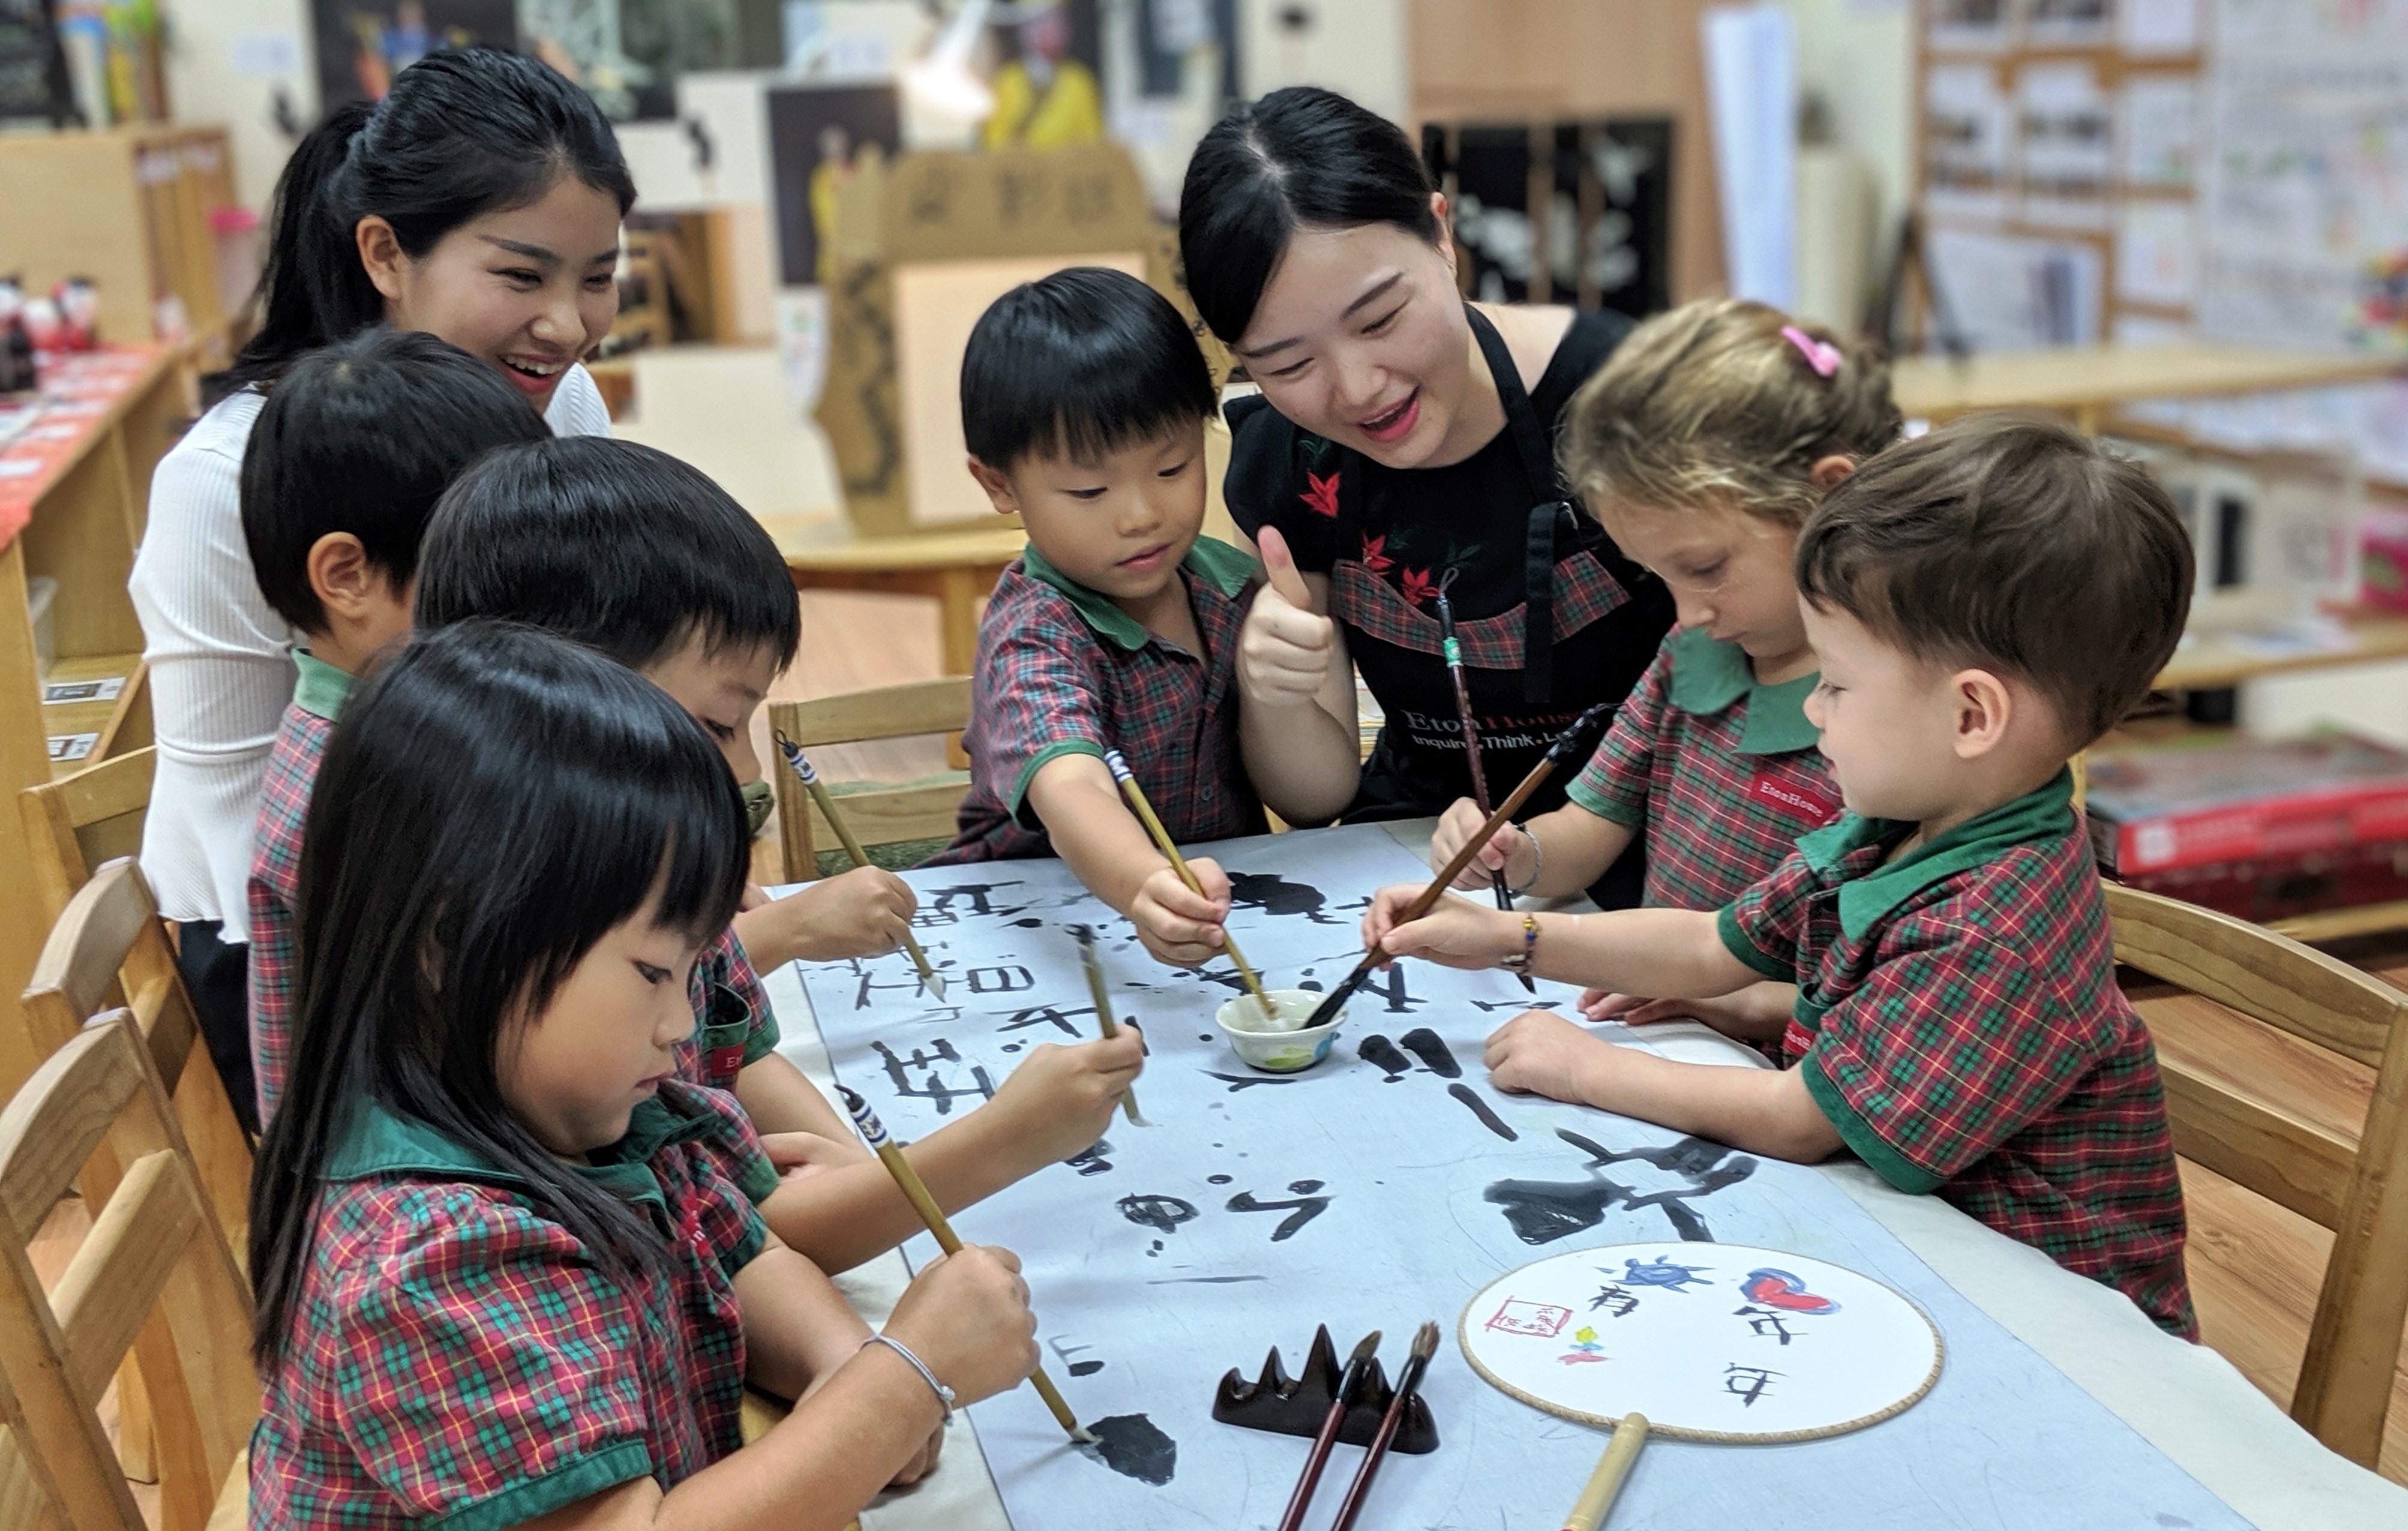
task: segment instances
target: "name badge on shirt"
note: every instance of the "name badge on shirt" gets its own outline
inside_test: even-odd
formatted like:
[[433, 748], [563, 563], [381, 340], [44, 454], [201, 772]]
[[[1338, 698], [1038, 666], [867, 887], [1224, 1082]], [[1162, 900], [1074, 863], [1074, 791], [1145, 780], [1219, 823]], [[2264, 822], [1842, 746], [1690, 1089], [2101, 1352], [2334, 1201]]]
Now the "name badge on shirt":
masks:
[[1774, 812], [1811, 826], [1820, 826], [1835, 818], [1842, 806], [1836, 795], [1799, 785], [1794, 780], [1785, 779], [1775, 766], [1758, 766], [1750, 779], [1747, 794], [1751, 801]]

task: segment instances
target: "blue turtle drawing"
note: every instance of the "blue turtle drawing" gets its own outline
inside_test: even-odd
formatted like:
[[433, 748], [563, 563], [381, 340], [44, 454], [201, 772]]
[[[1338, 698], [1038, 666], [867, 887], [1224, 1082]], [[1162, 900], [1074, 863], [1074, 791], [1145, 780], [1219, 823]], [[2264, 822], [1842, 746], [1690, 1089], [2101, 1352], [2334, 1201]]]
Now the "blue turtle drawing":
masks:
[[[1628, 1285], [1657, 1287], [1676, 1292], [1685, 1291], [1688, 1283], [1706, 1285], [1715, 1284], [1697, 1273], [1704, 1267], [1694, 1267], [1671, 1263], [1668, 1257], [1658, 1256], [1653, 1262], [1643, 1265], [1635, 1258], [1625, 1258], [1626, 1275], [1620, 1279]], [[1612, 1275], [1605, 1267], [1598, 1267], [1601, 1273]]]

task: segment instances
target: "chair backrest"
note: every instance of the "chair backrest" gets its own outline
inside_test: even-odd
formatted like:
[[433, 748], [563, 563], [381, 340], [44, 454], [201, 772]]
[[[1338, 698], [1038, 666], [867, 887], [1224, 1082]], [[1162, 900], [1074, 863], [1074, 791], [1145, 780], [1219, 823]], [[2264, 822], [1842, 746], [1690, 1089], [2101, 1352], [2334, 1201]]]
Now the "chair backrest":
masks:
[[[253, 1313], [247, 1286], [202, 1187], [165, 1091], [130, 1012], [106, 1013], [50, 1057], [0, 1113], [0, 1503], [15, 1507], [10, 1524], [53, 1524], [69, 1531], [144, 1531], [145, 1524], [94, 1406], [127, 1355], [139, 1366], [156, 1430], [162, 1531], [202, 1531], [238, 1464], [261, 1409], [261, 1385], [249, 1355]], [[29, 1240], [105, 1141], [126, 1172], [104, 1202], [57, 1282], [45, 1290], [28, 1258]]]
[[53, 922], [90, 876], [90, 868], [115, 857], [137, 853], [155, 768], [155, 748], [144, 748], [105, 761], [66, 777], [20, 791], [19, 808], [29, 844], [36, 899], [44, 919]]
[[[174, 1106], [220, 1222], [239, 1238], [247, 1228], [251, 1151], [207, 1047], [151, 894], [133, 860], [122, 858], [105, 864], [70, 900], [50, 933], [22, 997], [36, 1057], [48, 1057], [79, 1035], [91, 1018], [110, 1006], [126, 1006], [151, 1053], [152, 1065]], [[94, 1164], [103, 1195], [116, 1172], [105, 1152]]]
[[[968, 725], [971, 679], [955, 676], [803, 701], [773, 701], [768, 708], [772, 732], [808, 750], [820, 746], [959, 732]], [[863, 847], [952, 837], [968, 782], [967, 772], [953, 771], [903, 785], [848, 790], [840, 795], [838, 811]], [[841, 839], [781, 758], [769, 762], [779, 812], [781, 839], [787, 878], [800, 881], [817, 877], [817, 850], [839, 846]]]
[[2291, 1408], [2291, 1415], [2329, 1448], [2372, 1468], [2379, 1455], [2408, 1298], [2408, 994], [2314, 949], [2248, 923], [2163, 896], [2106, 884], [2116, 960], [2375, 1071], [2370, 1109], [2355, 1141], [2282, 1106], [2160, 1053], [2176, 1152], [2334, 1231], [2334, 1235]]

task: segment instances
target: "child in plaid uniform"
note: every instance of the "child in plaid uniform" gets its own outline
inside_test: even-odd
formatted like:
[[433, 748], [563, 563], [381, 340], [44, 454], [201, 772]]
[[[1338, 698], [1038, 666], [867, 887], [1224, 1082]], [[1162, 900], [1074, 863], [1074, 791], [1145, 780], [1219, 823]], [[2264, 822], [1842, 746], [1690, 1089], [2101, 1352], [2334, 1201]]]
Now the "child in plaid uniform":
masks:
[[1518, 1016], [1490, 1038], [1485, 1057], [1497, 1085], [1577, 1100], [1784, 1158], [1813, 1162], [1847, 1149], [1899, 1189], [1937, 1193], [1981, 1221], [2122, 1292], [2169, 1332], [2197, 1337], [2183, 1263], [2185, 1218], [2153, 1046], [2114, 981], [2111, 936], [2066, 762], [2117, 722], [2171, 655], [2186, 618], [2193, 554], [2176, 511], [2145, 471], [2055, 425], [1998, 419], [1962, 422], [1882, 454], [1832, 494], [1799, 537], [1797, 577], [1822, 680], [1808, 705], [1848, 811], [1717, 913], [1664, 909], [1524, 918], [1452, 898], [1420, 923], [1393, 924], [1412, 889], [1383, 889], [1365, 924], [1384, 951], [1473, 966], [1518, 956], [1540, 971], [1644, 994], [1714, 994], [1763, 978], [1798, 983], [1799, 1002], [1780, 1034], [1789, 1067], [1765, 1072], [1689, 1065], [1606, 1046], [1543, 1011]]
[[[734, 782], [757, 783], [762, 770], [752, 743], [752, 717], [799, 646], [799, 612], [783, 560], [757, 522], [700, 471], [649, 448], [603, 438], [566, 438], [494, 453], [459, 478], [426, 532], [415, 617], [425, 633], [478, 616], [526, 623], [596, 649], [643, 676], [677, 701], [716, 743]], [[828, 1271], [841, 1270], [892, 1248], [921, 1226], [888, 1175], [796, 1065], [776, 1052], [777, 1024], [750, 957], [767, 944], [767, 960], [829, 960], [895, 952], [916, 902], [907, 883], [874, 867], [825, 880], [804, 892], [740, 912], [707, 944], [691, 982], [697, 1032], [676, 1046], [681, 1079], [731, 1088], [782, 1165], [809, 1166], [762, 1206], [771, 1230]], [[1132, 1035], [1069, 1047], [1034, 1047], [986, 1104], [908, 1149], [939, 1201], [956, 1209], [1093, 1145], [1142, 1063], [1141, 1042]]]
[[362, 668], [380, 649], [407, 637], [422, 536], [434, 504], [453, 477], [489, 449], [551, 436], [543, 419], [496, 369], [425, 333], [375, 329], [302, 357], [263, 406], [247, 445], [241, 473], [241, 520], [251, 568], [268, 605], [309, 640], [294, 656], [299, 675], [269, 756], [248, 884], [250, 1081], [228, 1073], [229, 1095], [257, 1123], [272, 1114], [284, 1076], [295, 961], [294, 920], [303, 822], [328, 735]]
[[[1500, 869], [1513, 889], [1549, 898], [1580, 893], [1644, 836], [1646, 906], [1715, 909], [1780, 863], [1799, 836], [1835, 815], [1840, 801], [1802, 705], [1816, 680], [1790, 565], [1799, 529], [1830, 488], [1899, 436], [1885, 358], [1756, 303], [1726, 299], [1695, 302], [1641, 323], [1570, 401], [1558, 451], [1567, 478], [1624, 552], [1661, 579], [1674, 598], [1679, 623], [1620, 709], [1588, 767], [1570, 785], [1566, 807], [1500, 831], [1456, 883], [1484, 888]], [[1728, 1021], [1785, 1015], [1794, 994], [1770, 983], [1718, 1000], [1639, 1000], [1595, 991], [1583, 1000], [1585, 1014], [1637, 1023], [1703, 1014]], [[1431, 841], [1432, 866], [1442, 866], [1487, 817], [1468, 798], [1448, 809]]]
[[1030, 546], [1001, 577], [982, 622], [967, 748], [972, 774], [955, 840], [934, 864], [1056, 854], [1106, 903], [1130, 919], [1147, 951], [1168, 965], [1196, 966], [1218, 955], [1229, 900], [1228, 879], [1211, 857], [1190, 859], [1201, 894], [1183, 883], [1123, 800], [1104, 757], [1117, 749], [1178, 842], [1264, 834], [1268, 824], [1240, 761], [1236, 669], [1239, 633], [1256, 572], [1252, 557], [1199, 534], [1207, 502], [1203, 427], [1216, 402], [1207, 365], [1177, 309], [1140, 280], [1111, 270], [1075, 267], [1012, 290], [982, 314], [964, 355], [961, 393], [970, 470], [999, 511], [1023, 517]]
[[[1035, 1365], [1034, 1324], [1011, 1255], [975, 1247], [925, 1268], [875, 1338], [818, 1270], [770, 1235], [737, 1176], [760, 1148], [724, 1095], [677, 1080], [672, 1050], [695, 1028], [686, 976], [741, 898], [748, 858], [744, 807], [723, 763], [669, 698], [600, 655], [522, 626], [470, 622], [420, 639], [380, 668], [335, 730], [303, 846], [302, 996], [287, 1092], [263, 1142], [250, 1261], [259, 1297], [255, 1345], [267, 1392], [250, 1458], [252, 1524], [283, 1528], [443, 1524], [500, 1528], [566, 1510], [595, 1524], [681, 1514], [701, 1522], [771, 1499], [850, 1515], [888, 1483], [912, 1481], [932, 1465], [951, 1407], [1011, 1386]], [[798, 1401], [756, 1445], [741, 1446], [738, 1420], [746, 1380]]]

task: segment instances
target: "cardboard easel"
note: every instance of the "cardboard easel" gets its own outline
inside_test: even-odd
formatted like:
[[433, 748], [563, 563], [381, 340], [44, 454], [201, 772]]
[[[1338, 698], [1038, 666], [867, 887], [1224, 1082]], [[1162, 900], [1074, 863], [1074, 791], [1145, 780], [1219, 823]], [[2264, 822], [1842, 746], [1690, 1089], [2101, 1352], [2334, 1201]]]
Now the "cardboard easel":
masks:
[[[960, 309], [984, 274], [998, 292], [1041, 272], [1045, 263], [1110, 265], [1141, 274], [1187, 317], [1219, 379], [1227, 373], [1227, 359], [1204, 332], [1177, 272], [1175, 236], [1153, 218], [1136, 165], [1120, 147], [1108, 144], [1064, 151], [912, 152], [889, 161], [873, 149], [863, 150], [856, 173], [839, 189], [829, 240], [834, 270], [829, 291], [828, 371], [816, 416], [829, 436], [850, 522], [867, 538], [962, 531], [964, 517], [927, 515], [928, 494], [914, 494], [913, 472], [962, 472], [939, 441], [915, 439], [903, 385], [908, 373], [920, 369], [913, 391], [926, 404], [959, 369]], [[897, 288], [922, 288], [953, 311], [917, 335]], [[897, 279], [914, 267], [950, 267], [924, 284]], [[923, 436], [939, 416], [922, 408]], [[1003, 524], [987, 510], [980, 526]]]

